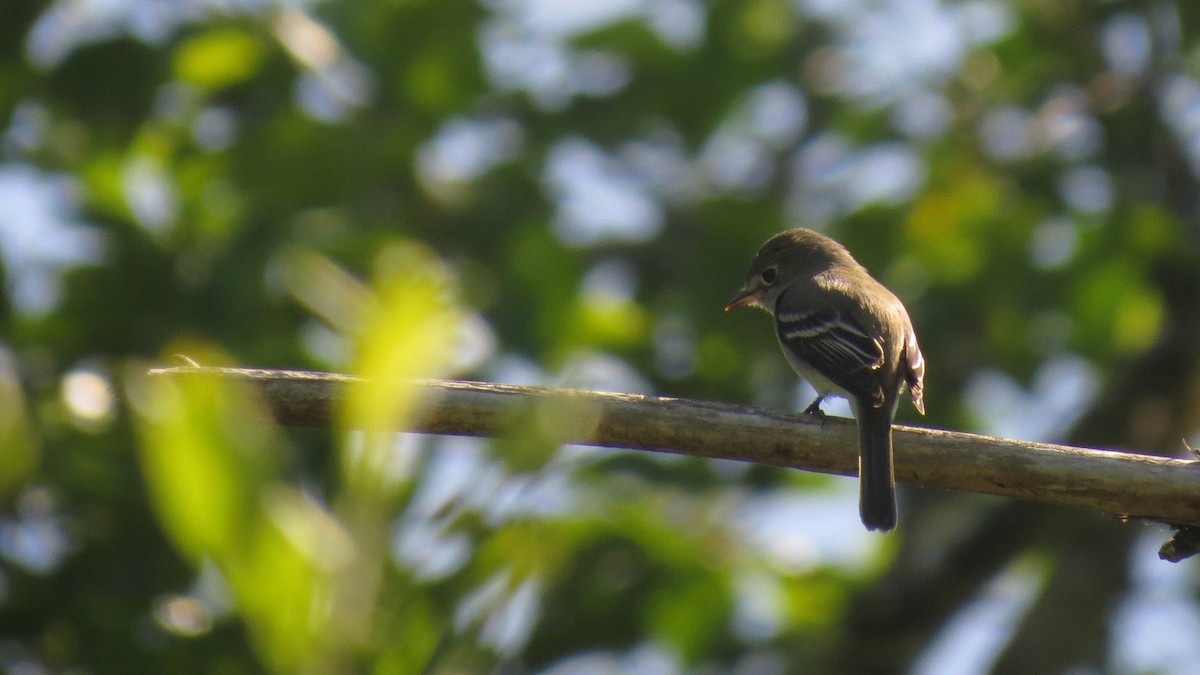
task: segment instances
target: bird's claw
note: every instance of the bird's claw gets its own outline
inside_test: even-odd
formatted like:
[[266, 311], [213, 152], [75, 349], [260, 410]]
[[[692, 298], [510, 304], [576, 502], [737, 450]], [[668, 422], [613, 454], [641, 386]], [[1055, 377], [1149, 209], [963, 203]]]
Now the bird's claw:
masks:
[[826, 413], [819, 407], [824, 397], [819, 397], [810, 404], [810, 405], [803, 410], [803, 414], [810, 415], [817, 417], [823, 427], [826, 417]]

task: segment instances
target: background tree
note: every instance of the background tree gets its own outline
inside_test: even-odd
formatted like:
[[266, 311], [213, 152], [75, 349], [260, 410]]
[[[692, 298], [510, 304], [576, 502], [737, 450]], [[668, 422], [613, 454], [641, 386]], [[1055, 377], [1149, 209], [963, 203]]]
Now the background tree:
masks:
[[113, 672], [396, 671], [666, 672], [701, 668], [750, 672], [1103, 670], [1189, 672], [1200, 663], [1193, 569], [1152, 560], [1162, 530], [1079, 512], [903, 487], [900, 531], [883, 538], [859, 530], [852, 481], [718, 462], [562, 447], [553, 420], [579, 411], [541, 411], [496, 441], [366, 435], [347, 429], [408, 410], [404, 388], [384, 388], [346, 407], [334, 432], [276, 431], [242, 391], [154, 388], [135, 373], [179, 351], [205, 361], [397, 375], [426, 374], [646, 392], [794, 409], [805, 400], [762, 317], [721, 314], [759, 243], [788, 225], [830, 232], [908, 303], [928, 361], [928, 425], [1176, 455], [1200, 425], [1200, 228], [1196, 227], [1200, 95], [1196, 46], [1200, 8], [1186, 2], [652, 0], [560, 3], [525, 0], [304, 3], [88, 3], [8, 1], [0, 9], [0, 248], [3, 263], [0, 572], [0, 665]]

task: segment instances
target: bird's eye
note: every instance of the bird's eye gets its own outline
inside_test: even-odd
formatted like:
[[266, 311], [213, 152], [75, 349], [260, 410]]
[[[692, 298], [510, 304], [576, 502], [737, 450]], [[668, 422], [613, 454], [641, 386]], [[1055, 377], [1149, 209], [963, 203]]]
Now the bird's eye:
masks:
[[777, 271], [776, 267], [770, 267], [762, 271], [760, 276], [763, 282], [767, 284], [772, 284], [776, 279], [777, 275]]

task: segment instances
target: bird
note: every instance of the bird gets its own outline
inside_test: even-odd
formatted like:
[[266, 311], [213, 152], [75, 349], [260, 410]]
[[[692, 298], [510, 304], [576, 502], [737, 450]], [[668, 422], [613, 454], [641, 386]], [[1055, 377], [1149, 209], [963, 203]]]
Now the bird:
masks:
[[764, 310], [774, 317], [776, 336], [789, 366], [817, 390], [817, 397], [803, 412], [825, 417], [819, 405], [830, 396], [844, 397], [850, 402], [859, 430], [860, 517], [867, 530], [891, 531], [897, 524], [891, 426], [905, 388], [918, 412], [925, 415], [924, 390], [925, 364], [908, 311], [899, 298], [874, 278], [840, 243], [821, 233], [805, 228], [792, 228], [773, 236], [761, 247], [750, 265], [745, 282], [724, 310], [747, 306]]

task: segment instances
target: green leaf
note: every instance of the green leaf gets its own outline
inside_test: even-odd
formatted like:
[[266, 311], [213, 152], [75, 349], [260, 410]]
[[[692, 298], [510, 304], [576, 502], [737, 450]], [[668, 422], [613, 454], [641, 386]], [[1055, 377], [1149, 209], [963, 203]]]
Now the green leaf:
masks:
[[[161, 522], [180, 548], [197, 563], [208, 556], [237, 558], [246, 532], [252, 527], [260, 507], [258, 497], [261, 489], [277, 471], [275, 426], [261, 401], [249, 389], [214, 375], [199, 373], [177, 377], [150, 377], [131, 383], [131, 393], [142, 442], [142, 464]], [[221, 362], [209, 352], [206, 362]]]
[[174, 56], [173, 71], [179, 80], [209, 90], [219, 90], [248, 80], [256, 74], [263, 60], [264, 50], [259, 39], [241, 30], [232, 28], [221, 28], [203, 32], [184, 41], [177, 48]]

